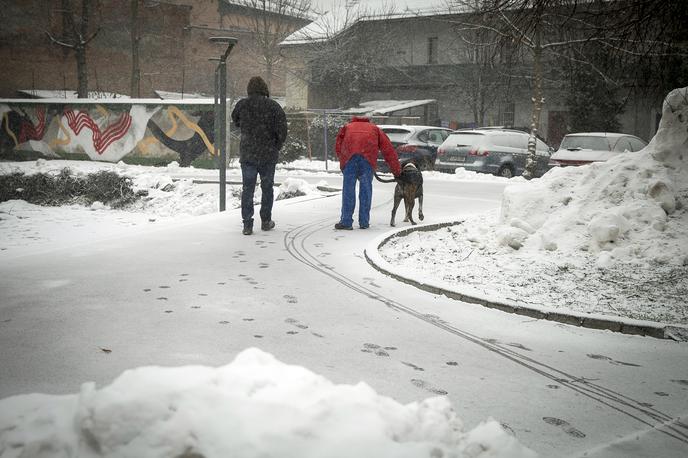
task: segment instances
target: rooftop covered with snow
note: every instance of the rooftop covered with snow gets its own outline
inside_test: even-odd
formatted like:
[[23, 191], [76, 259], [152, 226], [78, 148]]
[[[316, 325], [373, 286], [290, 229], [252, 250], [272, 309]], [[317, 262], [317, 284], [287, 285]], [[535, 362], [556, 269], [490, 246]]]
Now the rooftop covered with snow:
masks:
[[443, 0], [400, 0], [393, 2], [386, 0], [366, 0], [368, 1], [335, 2], [329, 10], [324, 12], [319, 18], [288, 36], [280, 45], [296, 45], [314, 42], [325, 41], [360, 22], [390, 19], [397, 19], [413, 17], [423, 17], [449, 13], [447, 2]]

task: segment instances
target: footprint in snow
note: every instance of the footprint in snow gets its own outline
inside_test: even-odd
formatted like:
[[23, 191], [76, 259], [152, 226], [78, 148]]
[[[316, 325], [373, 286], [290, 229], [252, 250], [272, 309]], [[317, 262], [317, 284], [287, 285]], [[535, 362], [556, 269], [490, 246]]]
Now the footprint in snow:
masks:
[[410, 367], [416, 371], [424, 371], [424, 369], [412, 363], [402, 361], [402, 365], [403, 364], [409, 367]]
[[592, 354], [587, 354], [588, 357], [592, 359], [609, 361], [608, 362], [611, 364], [617, 365], [621, 365], [635, 367], [641, 367], [641, 366], [637, 364], [624, 362], [615, 360], [609, 357], [604, 355]]
[[292, 318], [289, 318], [285, 319], [285, 321], [286, 323], [291, 324], [296, 327], [300, 329], [308, 329], [308, 326], [299, 322], [298, 320]]
[[554, 426], [561, 427], [564, 432], [569, 435], [576, 438], [583, 438], [587, 436], [584, 433], [574, 427], [566, 421], [558, 418], [552, 417], [543, 417], [543, 421], [549, 424]]
[[441, 395], [447, 395], [448, 393], [447, 391], [439, 388], [434, 387], [427, 382], [423, 380], [419, 379], [410, 379], [411, 383], [417, 387], [436, 394]]

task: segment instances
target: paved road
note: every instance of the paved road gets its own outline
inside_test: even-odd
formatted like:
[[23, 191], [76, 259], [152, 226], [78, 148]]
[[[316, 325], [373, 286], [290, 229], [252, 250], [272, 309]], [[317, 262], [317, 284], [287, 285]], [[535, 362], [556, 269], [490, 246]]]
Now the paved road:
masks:
[[[71, 249], [15, 258], [0, 267], [0, 397], [26, 392], [75, 393], [82, 381], [93, 380], [103, 385], [127, 368], [145, 365], [226, 364], [245, 347], [256, 346], [289, 363], [300, 364], [338, 383], [368, 382], [378, 392], [408, 403], [446, 392], [469, 428], [491, 415], [542, 456], [572, 456], [622, 438], [632, 438], [633, 451], [616, 455], [608, 448], [599, 456], [687, 456], [688, 428], [673, 421], [688, 411], [688, 373], [686, 344], [579, 328], [516, 316], [431, 295], [383, 276], [366, 263], [362, 250], [371, 239], [387, 231], [393, 185], [375, 184], [372, 228], [341, 233], [331, 229], [338, 216], [339, 196], [280, 201], [275, 208], [277, 230], [244, 238], [237, 211], [207, 216], [179, 227], [143, 232], [134, 237], [113, 238]], [[502, 184], [426, 181], [426, 223], [498, 207]]]

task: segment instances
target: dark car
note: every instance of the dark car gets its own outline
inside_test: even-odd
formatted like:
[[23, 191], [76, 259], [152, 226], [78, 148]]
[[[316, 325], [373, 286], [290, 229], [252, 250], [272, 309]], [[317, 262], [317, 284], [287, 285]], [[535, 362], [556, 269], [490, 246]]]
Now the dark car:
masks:
[[[438, 148], [450, 134], [452, 130], [440, 127], [407, 125], [379, 125], [379, 127], [389, 138], [396, 150], [400, 161], [414, 158], [423, 170], [430, 170], [434, 169]], [[382, 171], [390, 170], [382, 158], [378, 158], [378, 168]]]
[[[492, 174], [505, 177], [519, 176], [524, 172], [528, 151], [528, 145], [529, 133], [512, 129], [482, 128], [480, 129], [465, 129], [453, 131], [438, 150], [438, 158], [435, 165], [437, 170], [453, 173], [459, 167], [472, 171]], [[537, 160], [535, 176], [541, 176], [549, 169], [548, 165], [551, 148], [541, 140], [537, 138], [536, 145]]]

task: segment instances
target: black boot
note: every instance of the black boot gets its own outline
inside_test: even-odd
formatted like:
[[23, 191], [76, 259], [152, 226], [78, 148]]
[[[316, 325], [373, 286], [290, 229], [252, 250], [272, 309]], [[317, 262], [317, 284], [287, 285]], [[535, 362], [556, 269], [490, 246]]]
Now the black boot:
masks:
[[267, 231], [272, 230], [275, 226], [275, 222], [271, 220], [266, 220], [268, 221], [262, 221], [261, 228], [263, 231]]
[[242, 230], [243, 235], [252, 235], [253, 231], [253, 229], [252, 224], [249, 223], [245, 223], [244, 225], [243, 232]]

